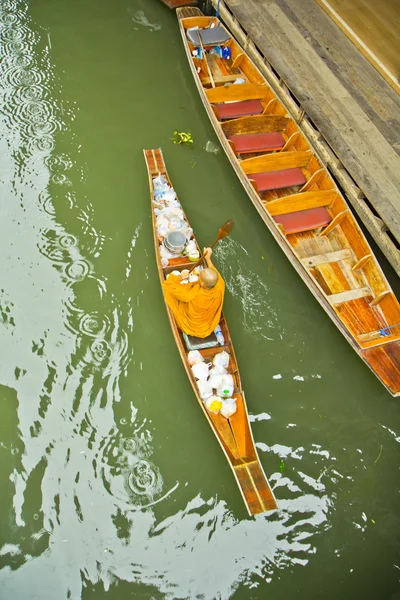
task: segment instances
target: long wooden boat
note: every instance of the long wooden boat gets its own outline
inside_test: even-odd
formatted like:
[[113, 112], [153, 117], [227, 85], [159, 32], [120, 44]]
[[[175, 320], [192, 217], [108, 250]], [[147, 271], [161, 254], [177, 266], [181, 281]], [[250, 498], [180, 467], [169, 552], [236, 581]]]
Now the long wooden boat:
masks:
[[249, 197], [272, 234], [298, 273], [346, 339], [393, 396], [400, 395], [400, 306], [373, 252], [340, 191], [326, 168], [322, 165], [296, 123], [243, 49], [215, 17], [206, 17], [197, 9], [178, 9], [177, 14], [184, 45], [191, 69], [203, 103], [223, 148]]
[[[237, 412], [227, 419], [220, 414], [215, 414], [207, 410], [200, 396], [196, 381], [187, 357], [188, 351], [182, 333], [178, 328], [172, 312], [166, 304], [167, 311], [176, 344], [196, 398], [220, 445], [231, 467], [250, 515], [272, 510], [277, 508], [277, 503], [264, 472], [258, 457], [249, 423], [247, 409], [238, 366], [232, 342], [227, 324], [223, 315], [220, 324], [225, 341], [223, 347], [219, 346], [199, 350], [206, 362], [211, 362], [215, 355], [224, 350], [230, 355], [228, 371], [233, 376], [235, 388], [232, 397], [236, 399]], [[163, 175], [172, 187], [164, 162], [161, 148], [152, 150], [144, 150], [145, 159], [147, 167], [151, 194], [152, 214], [155, 250], [158, 270], [161, 284], [172, 270], [183, 270], [193, 265], [187, 257], [170, 258], [167, 266], [163, 267], [160, 251], [163, 241], [157, 233], [155, 212], [153, 179], [159, 175]], [[186, 223], [189, 223], [185, 214]]]

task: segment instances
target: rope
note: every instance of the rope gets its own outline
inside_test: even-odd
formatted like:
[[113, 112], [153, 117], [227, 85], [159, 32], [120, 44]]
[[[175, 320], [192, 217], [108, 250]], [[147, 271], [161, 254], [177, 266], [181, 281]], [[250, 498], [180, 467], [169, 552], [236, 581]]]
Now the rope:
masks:
[[216, 12], [216, 17], [219, 18], [219, 12], [220, 0], [218, 0]]
[[400, 323], [396, 323], [398, 324], [394, 324], [385, 328], [383, 328], [379, 330], [380, 335], [387, 337], [391, 334], [388, 333], [388, 329], [389, 330], [396, 327], [400, 325]]

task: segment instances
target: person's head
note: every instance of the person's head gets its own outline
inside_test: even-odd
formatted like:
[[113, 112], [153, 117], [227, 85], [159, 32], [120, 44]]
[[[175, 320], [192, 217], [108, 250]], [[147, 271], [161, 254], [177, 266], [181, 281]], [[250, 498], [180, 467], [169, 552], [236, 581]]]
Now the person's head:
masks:
[[202, 288], [207, 289], [211, 289], [217, 284], [218, 280], [218, 273], [213, 269], [209, 268], [205, 268], [200, 272], [199, 279], [199, 283]]

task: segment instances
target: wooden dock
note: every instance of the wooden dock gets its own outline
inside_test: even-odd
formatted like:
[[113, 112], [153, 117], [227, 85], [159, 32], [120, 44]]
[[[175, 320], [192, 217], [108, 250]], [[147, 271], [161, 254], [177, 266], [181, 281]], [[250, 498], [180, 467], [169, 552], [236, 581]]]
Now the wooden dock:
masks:
[[390, 85], [400, 94], [400, 3], [393, 0], [345, 0], [316, 0], [319, 4], [367, 59], [381, 74]]
[[[285, 103], [313, 145], [317, 153], [329, 168], [345, 192], [353, 207], [400, 277], [400, 97], [318, 4], [316, 0], [270, 0], [261, 2], [257, 0], [219, 0], [219, 15], [263, 73], [276, 93]], [[218, 0], [212, 0], [214, 7], [218, 6]]]

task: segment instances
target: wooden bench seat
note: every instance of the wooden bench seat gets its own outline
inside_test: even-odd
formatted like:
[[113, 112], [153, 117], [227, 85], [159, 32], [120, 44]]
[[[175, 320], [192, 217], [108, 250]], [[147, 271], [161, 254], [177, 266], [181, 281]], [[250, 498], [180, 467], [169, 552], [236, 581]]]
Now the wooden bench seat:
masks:
[[255, 152], [267, 152], [282, 149], [285, 144], [285, 140], [280, 132], [268, 132], [263, 133], [240, 135], [233, 135], [227, 138], [233, 143], [236, 153], [243, 154]]
[[324, 226], [331, 222], [332, 219], [325, 207], [314, 208], [285, 214], [277, 215], [273, 217], [275, 222], [283, 226], [285, 234], [298, 233], [303, 231], [307, 231]]
[[214, 104], [217, 116], [221, 120], [233, 119], [247, 116], [258, 115], [263, 113], [264, 107], [259, 99], [255, 99], [251, 100], [247, 100], [236, 102], [231, 102], [218, 104]]
[[255, 186], [258, 192], [281, 189], [302, 185], [306, 184], [306, 179], [300, 167], [278, 170], [248, 174], [249, 179], [255, 183]]

